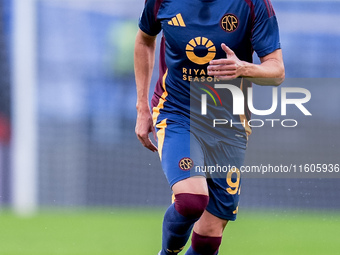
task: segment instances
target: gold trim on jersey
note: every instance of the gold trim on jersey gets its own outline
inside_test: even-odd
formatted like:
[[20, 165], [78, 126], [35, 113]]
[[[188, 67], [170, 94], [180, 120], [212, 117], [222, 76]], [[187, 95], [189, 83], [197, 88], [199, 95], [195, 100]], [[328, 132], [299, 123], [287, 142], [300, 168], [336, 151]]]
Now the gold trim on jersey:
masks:
[[160, 130], [157, 132], [158, 144], [158, 151], [160, 159], [162, 159], [162, 152], [165, 136], [165, 129], [167, 126], [166, 119], [164, 119], [159, 123], [156, 125], [158, 117], [160, 113], [160, 110], [164, 108], [164, 103], [166, 102], [166, 98], [168, 95], [168, 91], [167, 93], [165, 81], [168, 73], [168, 71], [167, 69], [164, 75], [163, 74], [162, 82], [162, 86], [164, 91], [162, 95], [159, 100], [158, 106], [153, 108], [153, 125], [157, 127]]
[[167, 93], [165, 82], [168, 72], [168, 70], [167, 69], [164, 75], [163, 74], [162, 82], [162, 86], [164, 91], [162, 95], [159, 99], [159, 102], [157, 106], [155, 107], [153, 107], [153, 125], [155, 126], [157, 122], [157, 119], [160, 113], [160, 110], [164, 108], [164, 103], [167, 101], [166, 98], [168, 95], [168, 91]]

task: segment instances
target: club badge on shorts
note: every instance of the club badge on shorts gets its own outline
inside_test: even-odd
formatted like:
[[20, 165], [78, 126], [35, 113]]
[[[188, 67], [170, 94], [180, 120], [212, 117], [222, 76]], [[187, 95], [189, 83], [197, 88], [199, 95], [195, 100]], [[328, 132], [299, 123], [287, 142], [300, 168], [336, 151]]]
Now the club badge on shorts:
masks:
[[181, 170], [186, 171], [190, 170], [193, 166], [193, 160], [187, 157], [183, 158], [179, 161], [179, 166]]

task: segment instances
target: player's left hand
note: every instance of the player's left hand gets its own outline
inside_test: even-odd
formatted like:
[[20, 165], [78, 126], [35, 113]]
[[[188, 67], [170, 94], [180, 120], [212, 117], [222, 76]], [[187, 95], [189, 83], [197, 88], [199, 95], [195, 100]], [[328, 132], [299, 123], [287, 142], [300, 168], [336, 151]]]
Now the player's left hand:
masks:
[[240, 76], [242, 76], [243, 68], [244, 66], [243, 61], [239, 60], [235, 53], [227, 46], [223, 43], [222, 42], [221, 46], [224, 51], [225, 51], [227, 58], [224, 58], [210, 61], [209, 63], [208, 70], [208, 75], [213, 76], [221, 80], [229, 80], [234, 79]]

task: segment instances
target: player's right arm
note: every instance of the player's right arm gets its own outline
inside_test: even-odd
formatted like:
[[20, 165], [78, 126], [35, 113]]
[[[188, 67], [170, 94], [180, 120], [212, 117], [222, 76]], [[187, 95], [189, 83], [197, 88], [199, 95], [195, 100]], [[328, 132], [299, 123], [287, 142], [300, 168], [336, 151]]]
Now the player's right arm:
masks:
[[156, 135], [152, 119], [149, 103], [149, 91], [150, 85], [155, 59], [156, 36], [151, 36], [145, 33], [140, 29], [137, 34], [135, 42], [134, 61], [135, 76], [137, 93], [137, 102], [136, 106], [137, 112], [137, 117], [135, 129], [135, 132], [139, 140], [145, 147], [154, 152], [156, 152], [157, 148], [151, 141], [149, 137], [149, 133], [152, 132], [156, 141]]

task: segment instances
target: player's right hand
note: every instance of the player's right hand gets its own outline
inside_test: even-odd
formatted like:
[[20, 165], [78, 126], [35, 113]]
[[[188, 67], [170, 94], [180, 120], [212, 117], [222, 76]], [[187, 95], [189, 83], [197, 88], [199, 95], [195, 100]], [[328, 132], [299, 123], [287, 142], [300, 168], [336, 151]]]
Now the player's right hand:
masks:
[[146, 110], [142, 111], [138, 111], [137, 116], [136, 124], [135, 128], [135, 132], [139, 140], [143, 145], [145, 147], [154, 152], [158, 151], [157, 147], [153, 144], [149, 137], [149, 133], [151, 133], [152, 131], [154, 138], [156, 142], [157, 140], [155, 129], [153, 125], [152, 117], [150, 111]]

